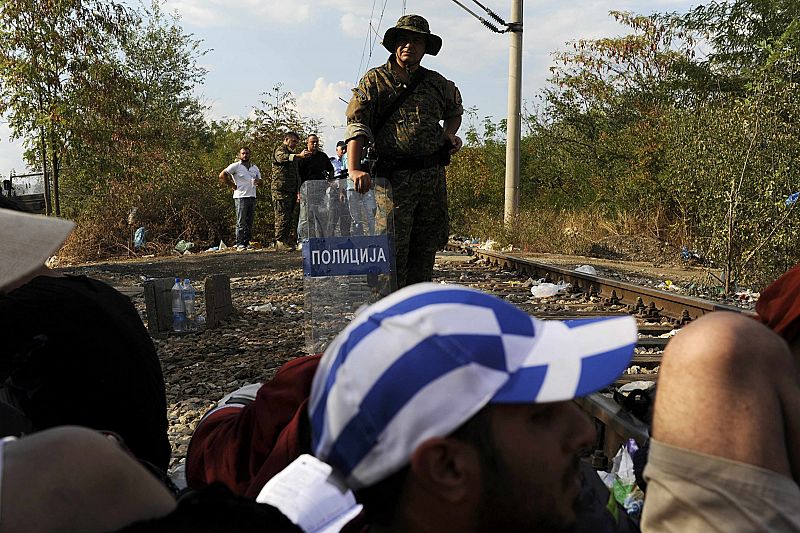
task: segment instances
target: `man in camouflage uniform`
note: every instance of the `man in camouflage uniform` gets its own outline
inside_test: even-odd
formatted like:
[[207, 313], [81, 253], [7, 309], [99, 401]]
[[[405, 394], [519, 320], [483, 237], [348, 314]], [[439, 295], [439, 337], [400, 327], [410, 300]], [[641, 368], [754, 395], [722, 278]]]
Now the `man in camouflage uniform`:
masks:
[[285, 134], [283, 143], [276, 148], [273, 155], [273, 160], [271, 190], [274, 211], [275, 225], [276, 248], [280, 250], [294, 250], [295, 246], [290, 237], [291, 229], [297, 223], [293, 219], [293, 214], [297, 204], [299, 189], [299, 183], [298, 164], [299, 160], [309, 157], [312, 153], [305, 149], [300, 153], [294, 153], [301, 137], [295, 132], [291, 131]]
[[[431, 280], [436, 251], [446, 244], [448, 236], [448, 215], [444, 165], [449, 161], [449, 156], [460, 149], [462, 142], [456, 134], [460, 126], [463, 110], [461, 96], [455, 84], [436, 72], [419, 66], [424, 54], [437, 55], [442, 45], [442, 39], [430, 32], [428, 22], [420, 15], [407, 15], [400, 18], [395, 27], [387, 29], [382, 44], [391, 54], [386, 64], [369, 70], [355, 89], [347, 110], [348, 172], [358, 192], [365, 193], [371, 186], [371, 175], [360, 168], [360, 156], [367, 142], [372, 142], [379, 155], [374, 174], [388, 178], [392, 186], [393, 206], [387, 204], [384, 194], [375, 194], [380, 200], [378, 210], [384, 213], [394, 209], [396, 267], [398, 287]], [[420, 81], [398, 109], [380, 125], [381, 117], [397, 97], [417, 76], [421, 76]]]

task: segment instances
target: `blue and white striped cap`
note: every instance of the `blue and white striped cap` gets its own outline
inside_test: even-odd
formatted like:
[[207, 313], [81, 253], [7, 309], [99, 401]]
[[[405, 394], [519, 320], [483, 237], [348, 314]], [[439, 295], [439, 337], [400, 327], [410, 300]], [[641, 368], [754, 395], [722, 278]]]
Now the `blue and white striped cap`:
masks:
[[628, 366], [638, 338], [634, 317], [620, 316], [564, 321], [540, 321], [499, 298], [461, 286], [426, 283], [409, 286], [379, 301], [357, 316], [332, 342], [322, 358], [313, 381], [309, 406], [314, 455], [333, 466], [353, 489], [371, 486], [405, 466], [418, 445], [431, 438], [447, 436], [489, 403], [541, 403], [567, 400], [589, 394], [611, 383]]

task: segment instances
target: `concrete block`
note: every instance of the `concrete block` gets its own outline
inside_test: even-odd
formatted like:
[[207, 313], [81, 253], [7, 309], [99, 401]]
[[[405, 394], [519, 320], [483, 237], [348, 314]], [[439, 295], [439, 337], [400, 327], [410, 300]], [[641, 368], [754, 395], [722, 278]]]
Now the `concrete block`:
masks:
[[233, 311], [229, 276], [222, 274], [215, 274], [206, 278], [204, 282], [206, 314], [206, 327], [213, 328], [230, 315]]

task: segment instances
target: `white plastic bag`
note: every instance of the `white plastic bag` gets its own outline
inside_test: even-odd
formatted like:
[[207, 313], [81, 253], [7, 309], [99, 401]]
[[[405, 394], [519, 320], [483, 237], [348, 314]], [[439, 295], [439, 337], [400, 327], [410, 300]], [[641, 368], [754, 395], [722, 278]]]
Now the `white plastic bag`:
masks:
[[557, 284], [549, 283], [540, 283], [531, 287], [531, 293], [534, 297], [539, 298], [553, 297], [561, 293], [565, 293], [571, 285], [562, 281]]

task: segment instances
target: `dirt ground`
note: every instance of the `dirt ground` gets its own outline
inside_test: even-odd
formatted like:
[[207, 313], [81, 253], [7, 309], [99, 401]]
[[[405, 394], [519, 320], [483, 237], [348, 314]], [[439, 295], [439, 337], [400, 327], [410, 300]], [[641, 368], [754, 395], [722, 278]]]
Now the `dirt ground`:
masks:
[[[173, 453], [172, 468], [179, 471], [197, 421], [224, 395], [244, 385], [269, 379], [280, 365], [291, 359], [304, 355], [304, 334], [302, 257], [299, 252], [279, 252], [270, 249], [242, 252], [230, 251], [118, 260], [76, 265], [62, 265], [57, 270], [65, 273], [89, 276], [104, 281], [128, 294], [142, 319], [146, 321], [145, 303], [141, 287], [148, 278], [179, 277], [193, 279], [198, 290], [198, 313], [203, 314], [203, 279], [212, 274], [225, 273], [231, 277], [231, 291], [235, 312], [216, 329], [205, 329], [186, 335], [177, 334], [154, 340], [164, 374], [168, 407], [169, 435]], [[572, 268], [586, 264], [593, 265], [601, 276], [610, 276], [654, 287], [667, 278], [676, 283], [704, 278], [704, 270], [696, 267], [655, 266], [651, 263], [547, 254], [527, 254], [531, 259]], [[439, 255], [433, 279], [454, 281], [489, 276], [469, 256], [448, 252]], [[461, 274], [461, 265], [472, 265], [474, 274]], [[260, 312], [259, 307], [270, 307], [270, 312]]]
[[122, 259], [91, 263], [59, 266], [57, 270], [66, 273], [90, 276], [116, 285], [127, 286], [141, 286], [144, 278], [182, 277], [200, 281], [211, 274], [224, 273], [232, 277], [244, 277], [257, 276], [302, 267], [302, 261], [299, 252], [289, 253], [257, 250], [244, 252], [227, 251], [186, 255]]
[[[232, 277], [257, 276], [302, 267], [302, 259], [299, 252], [289, 253], [275, 252], [271, 250], [257, 250], [246, 252], [229, 251], [157, 257], [128, 258], [81, 264], [59, 266], [57, 270], [67, 273], [87, 275], [120, 286], [134, 287], [142, 284], [143, 278], [180, 277], [201, 280], [212, 274], [225, 273]], [[605, 250], [601, 255], [592, 257], [573, 255], [537, 253], [521, 253], [515, 250], [512, 255], [520, 255], [543, 263], [567, 266], [591, 265], [608, 272], [646, 279], [652, 283], [669, 279], [675, 283], [691, 283], [709, 285], [717, 283], [722, 271], [716, 269], [682, 264], [678, 252], [666, 254], [656, 243], [629, 245], [627, 251], [621, 248], [620, 242], [616, 242], [612, 248], [607, 243], [597, 250]]]

